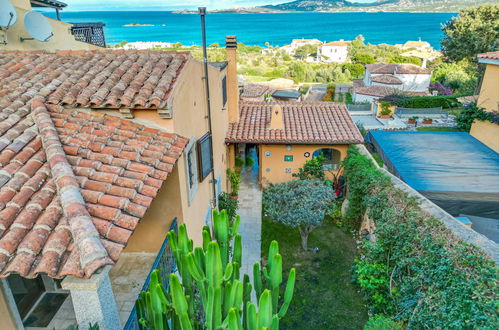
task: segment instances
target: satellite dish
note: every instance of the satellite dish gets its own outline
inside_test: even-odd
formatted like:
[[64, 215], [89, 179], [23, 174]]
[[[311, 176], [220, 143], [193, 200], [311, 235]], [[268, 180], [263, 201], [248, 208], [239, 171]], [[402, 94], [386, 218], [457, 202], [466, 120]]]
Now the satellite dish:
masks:
[[16, 11], [14, 7], [10, 2], [9, 0], [0, 0], [0, 27], [7, 28], [8, 28], [16, 23], [17, 19], [17, 15]]
[[30, 40], [35, 39], [42, 42], [47, 42], [53, 36], [51, 24], [47, 18], [38, 12], [30, 11], [25, 14], [24, 19], [25, 28], [32, 37], [33, 38], [21, 38], [21, 40]]

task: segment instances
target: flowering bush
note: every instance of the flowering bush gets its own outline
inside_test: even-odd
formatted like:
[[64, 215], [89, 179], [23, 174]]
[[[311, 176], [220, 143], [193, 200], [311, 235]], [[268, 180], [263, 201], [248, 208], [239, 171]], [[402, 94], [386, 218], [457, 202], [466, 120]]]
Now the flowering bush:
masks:
[[437, 91], [438, 93], [438, 95], [451, 95], [453, 94], [453, 90], [449, 88], [447, 88], [441, 83], [431, 83], [429, 87], [430, 92]]

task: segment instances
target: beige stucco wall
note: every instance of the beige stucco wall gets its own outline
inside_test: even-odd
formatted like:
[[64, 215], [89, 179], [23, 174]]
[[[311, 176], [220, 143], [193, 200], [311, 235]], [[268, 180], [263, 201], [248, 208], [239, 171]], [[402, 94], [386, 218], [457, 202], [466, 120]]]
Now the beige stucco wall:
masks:
[[177, 165], [174, 169], [161, 188], [157, 196], [143, 218], [130, 238], [124, 252], [145, 252], [156, 253], [159, 251], [174, 218], [177, 218], [177, 221], [183, 222], [179, 188], [179, 166]]
[[499, 125], [486, 121], [475, 121], [472, 126], [470, 133], [471, 135], [486, 145], [490, 148], [499, 153]]
[[487, 64], [486, 68], [477, 104], [478, 106], [483, 108], [487, 111], [499, 111], [499, 65]]
[[[186, 65], [172, 95], [173, 113], [173, 124], [175, 133], [179, 134], [185, 137], [199, 139], [209, 131], [206, 102], [205, 92], [203, 64], [196, 60], [191, 60]], [[221, 175], [222, 181], [221, 186], [223, 190], [226, 186], [227, 150], [225, 141], [228, 125], [228, 112], [222, 103], [222, 93], [221, 82], [225, 72], [209, 66], [210, 92], [213, 135], [214, 168], [215, 180]], [[188, 232], [195, 244], [202, 244], [202, 229], [207, 210], [213, 195], [212, 189], [211, 175], [207, 176], [199, 185], [191, 204], [189, 200], [186, 165], [185, 167], [186, 158], [185, 153], [178, 165], [179, 169], [179, 180], [183, 214], [183, 221], [187, 224]]]
[[0, 283], [0, 329], [11, 330], [17, 329], [16, 324], [14, 317], [13, 317], [3, 290], [3, 287]]
[[[154, 252], [158, 251], [164, 239], [173, 218], [177, 218], [179, 223], [186, 223], [189, 235], [197, 245], [202, 243], [202, 229], [208, 208], [213, 197], [212, 178], [211, 174], [198, 184], [197, 189], [190, 202], [187, 179], [186, 154], [184, 153], [179, 159], [172, 174], [168, 177], [155, 200], [130, 239], [126, 248], [126, 252]], [[187, 62], [176, 82], [168, 101], [173, 105], [173, 115], [171, 119], [162, 119], [155, 110], [140, 110], [133, 111], [134, 121], [150, 126], [164, 129], [190, 139], [197, 140], [209, 131], [206, 102], [203, 65], [201, 62], [192, 59]], [[222, 178], [221, 187], [223, 191], [226, 187], [227, 149], [225, 143], [225, 138], [228, 126], [228, 113], [222, 105], [222, 96], [221, 81], [225, 71], [209, 66], [213, 134], [214, 162], [215, 179]], [[116, 109], [104, 112], [120, 115]]]
[[[487, 64], [477, 104], [479, 107], [483, 108], [487, 111], [499, 111], [499, 65]], [[471, 127], [470, 134], [495, 151], [499, 153], [499, 125], [484, 121], [475, 121]]]
[[[271, 183], [280, 183], [295, 179], [292, 177], [292, 173], [297, 173], [299, 168], [301, 168], [307, 160], [311, 160], [313, 154], [317, 149], [328, 148], [332, 148], [341, 152], [341, 161], [346, 157], [348, 145], [291, 145], [291, 150], [287, 150], [287, 145], [259, 145], [260, 176], [262, 185], [265, 186]], [[283, 158], [287, 155], [293, 155], [293, 162], [285, 162]], [[303, 155], [307, 152], [311, 154], [308, 158]], [[286, 168], [291, 169], [291, 173], [286, 173]], [[266, 152], [270, 152], [270, 156], [266, 156]]]
[[[51, 24], [54, 35], [49, 41], [43, 42], [32, 40], [21, 41], [19, 37], [31, 37], [25, 28], [24, 23], [24, 16], [28, 11], [32, 10], [29, 0], [11, 0], [17, 12], [17, 20], [15, 24], [5, 31], [0, 31], [0, 50], [78, 50], [99, 49], [99, 47], [76, 41], [70, 31], [71, 24], [49, 18], [47, 18]], [[5, 39], [7, 46], [2, 43]]]

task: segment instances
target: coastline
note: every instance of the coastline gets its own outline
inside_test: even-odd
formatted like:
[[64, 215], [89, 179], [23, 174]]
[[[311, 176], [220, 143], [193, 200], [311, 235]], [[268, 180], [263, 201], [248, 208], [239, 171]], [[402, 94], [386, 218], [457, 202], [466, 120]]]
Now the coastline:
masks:
[[[351, 13], [364, 13], [368, 14], [385, 13], [410, 13], [429, 14], [433, 13], [446, 14], [458, 14], [458, 11], [418, 11], [396, 10], [391, 11], [389, 10], [381, 10], [357, 11], [359, 10], [352, 11], [348, 11], [344, 10], [340, 11], [260, 11], [251, 12], [231, 11], [215, 11], [208, 11], [208, 14], [237, 14], [241, 15], [256, 14], [300, 14], [323, 13], [339, 14], [344, 13], [346, 14]], [[173, 11], [170, 13], [175, 14], [196, 15], [199, 14], [195, 11]]]

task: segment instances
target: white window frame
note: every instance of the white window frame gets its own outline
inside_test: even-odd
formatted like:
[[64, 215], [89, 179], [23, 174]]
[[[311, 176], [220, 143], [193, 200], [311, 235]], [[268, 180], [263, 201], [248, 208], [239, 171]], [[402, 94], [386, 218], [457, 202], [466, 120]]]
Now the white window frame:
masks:
[[[185, 163], [185, 167], [186, 181], [188, 196], [188, 201], [189, 207], [194, 198], [199, 186], [198, 169], [198, 163], [196, 145], [197, 145], [196, 140], [193, 136], [190, 140], [184, 151]], [[193, 168], [192, 169], [193, 174], [192, 175], [192, 185], [191, 182], [191, 178], [189, 172], [189, 154], [191, 154], [192, 160], [191, 158]]]

